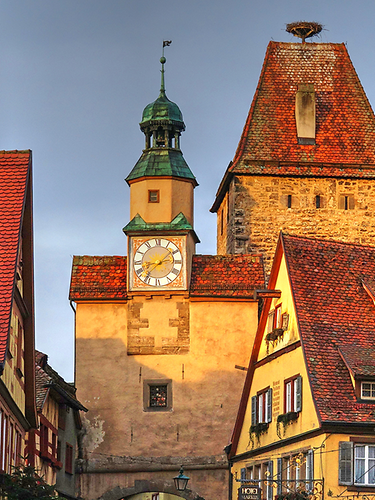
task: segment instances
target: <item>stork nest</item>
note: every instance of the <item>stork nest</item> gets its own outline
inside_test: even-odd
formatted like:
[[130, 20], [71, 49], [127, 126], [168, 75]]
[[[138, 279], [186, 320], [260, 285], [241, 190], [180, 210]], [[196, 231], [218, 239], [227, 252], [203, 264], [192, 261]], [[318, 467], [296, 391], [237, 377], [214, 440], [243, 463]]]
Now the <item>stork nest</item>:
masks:
[[303, 42], [305, 42], [305, 39], [318, 35], [322, 31], [323, 27], [320, 23], [314, 22], [299, 21], [299, 22], [290, 23], [286, 25], [286, 31], [302, 39]]

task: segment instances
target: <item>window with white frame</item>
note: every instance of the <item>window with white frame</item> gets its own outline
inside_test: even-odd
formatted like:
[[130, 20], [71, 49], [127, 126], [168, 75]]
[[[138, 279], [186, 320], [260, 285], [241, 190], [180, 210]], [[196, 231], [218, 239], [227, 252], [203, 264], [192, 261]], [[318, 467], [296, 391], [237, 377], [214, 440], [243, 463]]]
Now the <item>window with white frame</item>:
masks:
[[375, 442], [371, 444], [351, 442], [341, 442], [339, 445], [339, 484], [352, 485], [375, 486]]
[[284, 413], [295, 412], [301, 411], [302, 407], [302, 377], [298, 375], [290, 378], [284, 381]]
[[251, 407], [252, 417], [251, 421], [253, 426], [259, 423], [267, 423], [271, 422], [272, 418], [272, 388], [267, 388], [263, 390], [258, 392], [257, 395], [251, 398]]
[[375, 382], [361, 382], [361, 398], [364, 399], [375, 399]]
[[287, 455], [281, 458], [277, 459], [277, 471], [276, 476], [277, 490], [276, 492], [278, 496], [286, 493], [291, 493], [299, 491], [303, 491], [310, 492], [313, 488], [314, 466], [314, 455], [313, 450], [307, 450], [309, 451], [300, 452], [296, 454]]

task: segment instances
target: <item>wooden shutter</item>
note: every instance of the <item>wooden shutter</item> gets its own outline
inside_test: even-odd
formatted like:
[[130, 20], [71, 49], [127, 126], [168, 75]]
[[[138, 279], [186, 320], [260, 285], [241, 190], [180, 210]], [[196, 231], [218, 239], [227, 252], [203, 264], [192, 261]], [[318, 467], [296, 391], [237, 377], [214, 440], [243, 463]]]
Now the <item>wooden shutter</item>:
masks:
[[251, 399], [251, 425], [256, 425], [257, 423], [257, 396], [253, 396]]
[[246, 480], [246, 468], [241, 468], [241, 481]]
[[268, 478], [267, 495], [267, 500], [272, 500], [273, 498], [273, 462], [271, 459], [268, 463], [268, 470], [269, 474]]
[[269, 388], [267, 392], [267, 399], [266, 418], [266, 422], [269, 423], [272, 421], [272, 388]]
[[302, 409], [302, 377], [300, 376], [298, 376], [295, 381], [296, 387], [296, 393], [295, 410], [296, 412], [300, 412]]
[[282, 493], [282, 458], [278, 458], [277, 461], [277, 491], [276, 489], [277, 495], [281, 495]]
[[66, 447], [65, 464], [65, 472], [69, 474], [73, 474], [73, 448], [70, 444], [66, 443]]
[[353, 442], [339, 442], [339, 484], [345, 485], [349, 485], [353, 484]]

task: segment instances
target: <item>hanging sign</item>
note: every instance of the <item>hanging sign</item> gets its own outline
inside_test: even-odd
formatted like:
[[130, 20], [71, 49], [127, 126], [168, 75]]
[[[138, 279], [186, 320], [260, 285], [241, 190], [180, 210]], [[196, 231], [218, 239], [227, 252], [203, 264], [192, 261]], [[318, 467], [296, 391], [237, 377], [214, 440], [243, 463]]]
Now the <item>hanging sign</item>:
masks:
[[246, 485], [242, 485], [238, 490], [238, 500], [260, 500], [261, 496], [261, 490], [259, 486]]

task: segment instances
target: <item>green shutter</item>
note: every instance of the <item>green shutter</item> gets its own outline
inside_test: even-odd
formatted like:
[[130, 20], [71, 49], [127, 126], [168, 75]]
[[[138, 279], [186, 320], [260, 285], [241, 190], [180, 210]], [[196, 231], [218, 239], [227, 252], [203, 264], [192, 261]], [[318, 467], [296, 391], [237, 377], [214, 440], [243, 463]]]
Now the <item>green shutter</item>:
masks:
[[267, 490], [267, 500], [273, 500], [273, 462], [271, 459], [268, 463], [268, 473], [269, 471]]
[[271, 388], [266, 392], [268, 393], [267, 400], [266, 419], [266, 422], [269, 423], [272, 421], [272, 388]]
[[302, 377], [300, 376], [298, 376], [295, 381], [296, 387], [296, 393], [295, 410], [296, 412], [300, 412], [302, 409]]
[[256, 425], [257, 423], [257, 396], [253, 396], [251, 399], [251, 425]]

